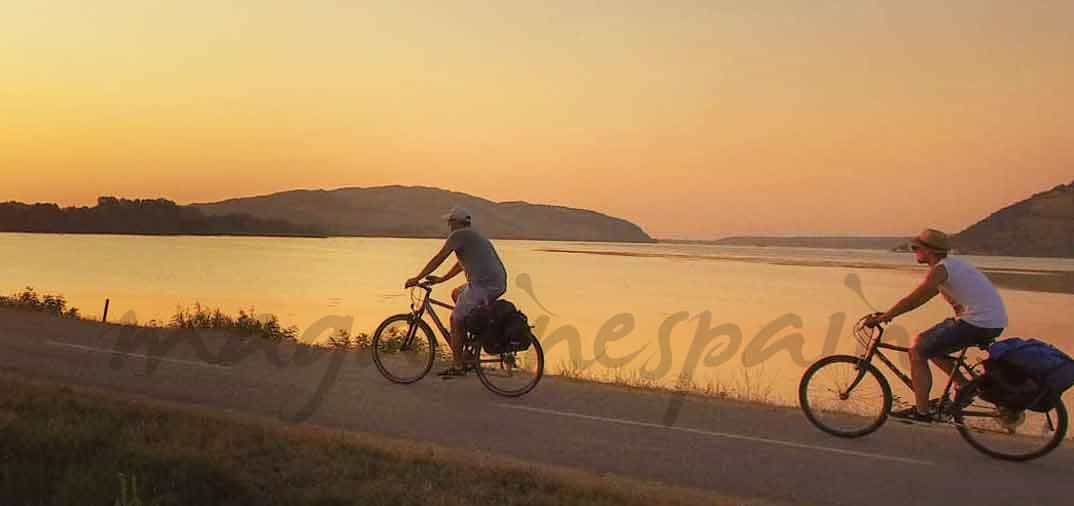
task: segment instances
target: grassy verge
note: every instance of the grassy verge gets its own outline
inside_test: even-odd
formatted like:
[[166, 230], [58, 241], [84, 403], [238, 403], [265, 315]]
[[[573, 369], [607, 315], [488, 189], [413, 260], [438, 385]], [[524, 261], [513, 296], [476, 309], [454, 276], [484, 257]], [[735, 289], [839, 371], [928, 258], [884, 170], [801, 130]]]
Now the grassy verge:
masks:
[[273, 314], [263, 319], [256, 317], [254, 309], [240, 310], [238, 316], [233, 316], [223, 313], [219, 308], [211, 309], [196, 302], [192, 308], [178, 307], [167, 327], [174, 328], [227, 331], [244, 336], [254, 336], [274, 342], [297, 341], [298, 328], [294, 326], [284, 327]]
[[[153, 320], [146, 323], [143, 327], [186, 329], [213, 330], [225, 331], [242, 336], [252, 336], [275, 342], [297, 341], [298, 328], [294, 326], [284, 327], [274, 315], [258, 316], [253, 308], [246, 310], [240, 309], [237, 317], [227, 314], [217, 308], [209, 308], [196, 302], [190, 307], [179, 306], [168, 322], [163, 323]], [[0, 296], [0, 307], [24, 311], [43, 313], [58, 317], [90, 320], [90, 317], [82, 315], [78, 308], [70, 307], [65, 297], [57, 294], [39, 293], [32, 287], [27, 287], [9, 296]], [[354, 342], [358, 342], [364, 336], [358, 336]], [[338, 343], [327, 343], [331, 346], [338, 346]]]
[[0, 374], [0, 496], [5, 504], [62, 505], [239, 505], [292, 504], [335, 505], [356, 504], [439, 505], [486, 504], [506, 505], [733, 504], [732, 500], [722, 500], [692, 492], [557, 470], [548, 470], [479, 455], [300, 426], [290, 426], [147, 401], [136, 401], [88, 389], [77, 389]]
[[[755, 371], [745, 370], [731, 381], [683, 379], [671, 384], [646, 377], [636, 370], [588, 370], [573, 364], [563, 363], [558, 367], [547, 367], [547, 372], [568, 380], [603, 384], [647, 391], [675, 391], [697, 396], [766, 404], [786, 404], [772, 395], [772, 388], [763, 370]], [[371, 336], [366, 333], [351, 334], [348, 330], [341, 329], [320, 343], [298, 343], [298, 328], [293, 326], [284, 327], [275, 316], [257, 317], [253, 308], [239, 311], [237, 317], [196, 302], [190, 307], [179, 306], [168, 322], [150, 321], [140, 326], [154, 328], [212, 330], [261, 339], [276, 343], [287, 342], [310, 346], [347, 350], [368, 353], [371, 346]], [[39, 294], [32, 288], [27, 288], [10, 296], [0, 296], [0, 307], [44, 313], [64, 318], [83, 318], [77, 308], [70, 308], [62, 295]], [[450, 351], [446, 345], [437, 348], [439, 362], [447, 363], [451, 360]], [[383, 340], [382, 345], [389, 348], [403, 336], [395, 335]]]
[[680, 378], [676, 384], [668, 384], [644, 375], [639, 370], [586, 370], [575, 364], [564, 362], [555, 371], [556, 376], [572, 381], [602, 384], [636, 390], [662, 392], [680, 392], [695, 396], [761, 404], [783, 405], [787, 403], [776, 397], [763, 368], [753, 371], [746, 369], [740, 371], [737, 377], [730, 381], [722, 381], [712, 378], [702, 382], [689, 378]]

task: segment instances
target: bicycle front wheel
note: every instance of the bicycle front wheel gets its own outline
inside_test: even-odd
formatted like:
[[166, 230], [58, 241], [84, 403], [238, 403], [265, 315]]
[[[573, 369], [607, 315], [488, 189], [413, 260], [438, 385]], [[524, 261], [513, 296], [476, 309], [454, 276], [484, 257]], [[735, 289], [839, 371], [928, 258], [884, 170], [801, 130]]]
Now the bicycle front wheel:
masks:
[[994, 458], [1012, 461], [1028, 461], [1048, 454], [1062, 443], [1068, 428], [1068, 413], [1061, 399], [1056, 399], [1053, 408], [1045, 412], [1027, 410], [1011, 410], [982, 399], [980, 395], [982, 390], [980, 380], [975, 380], [960, 389], [955, 405], [959, 407], [953, 416], [960, 435], [975, 449]]
[[886, 420], [893, 401], [891, 389], [887, 381], [875, 367], [854, 356], [836, 355], [817, 360], [804, 374], [799, 385], [799, 402], [807, 418], [822, 431], [840, 437], [851, 438], [864, 436], [878, 429]]
[[539, 342], [535, 338], [530, 347], [524, 351], [496, 354], [479, 354], [481, 360], [477, 365], [477, 374], [482, 383], [491, 391], [497, 394], [508, 397], [518, 397], [532, 391], [543, 376], [544, 366], [544, 354]]
[[433, 366], [436, 351], [434, 334], [428, 324], [410, 314], [400, 314], [388, 318], [378, 327], [373, 336], [371, 344], [374, 363], [383, 376], [393, 382], [403, 384], [413, 383], [423, 378]]

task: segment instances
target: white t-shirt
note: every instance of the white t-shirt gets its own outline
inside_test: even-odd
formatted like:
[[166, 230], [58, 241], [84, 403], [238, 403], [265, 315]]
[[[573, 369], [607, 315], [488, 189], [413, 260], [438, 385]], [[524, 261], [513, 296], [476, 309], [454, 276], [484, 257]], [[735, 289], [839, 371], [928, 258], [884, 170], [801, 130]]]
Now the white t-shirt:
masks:
[[1005, 306], [998, 292], [988, 278], [975, 267], [964, 261], [952, 258], [945, 258], [938, 263], [946, 268], [947, 280], [939, 286], [939, 291], [954, 305], [957, 318], [980, 328], [998, 329], [1008, 327], [1008, 318]]

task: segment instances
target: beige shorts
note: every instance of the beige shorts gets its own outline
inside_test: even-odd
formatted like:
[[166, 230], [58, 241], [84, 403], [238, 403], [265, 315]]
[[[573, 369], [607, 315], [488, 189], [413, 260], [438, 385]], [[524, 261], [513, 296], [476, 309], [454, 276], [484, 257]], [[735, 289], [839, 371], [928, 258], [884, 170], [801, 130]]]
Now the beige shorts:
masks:
[[482, 305], [490, 304], [499, 298], [505, 293], [505, 289], [499, 288], [489, 288], [467, 283], [463, 289], [456, 302], [451, 318], [454, 323], [462, 325], [466, 316], [476, 308]]

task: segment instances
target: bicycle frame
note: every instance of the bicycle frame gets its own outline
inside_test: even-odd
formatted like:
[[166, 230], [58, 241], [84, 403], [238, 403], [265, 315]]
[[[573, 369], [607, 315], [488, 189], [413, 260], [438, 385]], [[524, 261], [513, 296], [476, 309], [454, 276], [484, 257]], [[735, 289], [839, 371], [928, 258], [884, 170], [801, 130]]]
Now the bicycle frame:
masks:
[[[416, 309], [413, 300], [411, 304], [411, 312], [415, 319], [422, 319], [426, 313], [430, 314], [433, 321], [440, 332], [442, 338], [449, 342], [451, 332], [444, 324], [436, 312], [433, 306], [437, 306], [454, 311], [454, 306], [432, 298], [431, 295], [432, 290], [431, 285], [422, 283], [417, 286], [425, 291], [425, 294], [420, 305]], [[416, 326], [412, 326], [410, 332], [412, 334], [407, 336], [408, 343], [413, 337], [412, 333], [416, 331]]]
[[[900, 370], [881, 350], [885, 349], [903, 353], [910, 353], [910, 348], [884, 343], [882, 340], [884, 333], [883, 327], [878, 327], [878, 334], [873, 338], [861, 359], [858, 376], [847, 389], [847, 393], [853, 390], [865, 376], [866, 370], [861, 364], [871, 364], [874, 357], [879, 358], [881, 362], [909, 388], [913, 391], [913, 383], [911, 378]], [[963, 371], [967, 372], [971, 381], [979, 377], [972, 367], [966, 363], [965, 356], [969, 348], [968, 347], [961, 350], [958, 356], [944, 355], [948, 359], [952, 360], [956, 363], [949, 376], [938, 406], [937, 411], [942, 412], [945, 403], [954, 399], [950, 399], [950, 394], [955, 382], [955, 376]]]
[[[441, 337], [450, 344], [451, 331], [444, 324], [433, 307], [437, 306], [454, 311], [456, 307], [431, 297], [432, 285], [425, 283], [420, 283], [416, 286], [426, 292], [420, 304], [416, 307], [412, 299], [411, 306], [411, 313], [416, 320], [421, 320], [427, 312], [441, 333]], [[463, 348], [472, 347], [473, 359], [462, 362], [472, 365], [476, 365], [488, 363], [499, 363], [505, 360], [504, 356], [513, 356], [513, 353], [499, 353], [497, 358], [481, 359], [481, 344], [469, 333], [462, 344]], [[413, 341], [417, 326], [412, 325], [404, 343], [408, 345]]]

